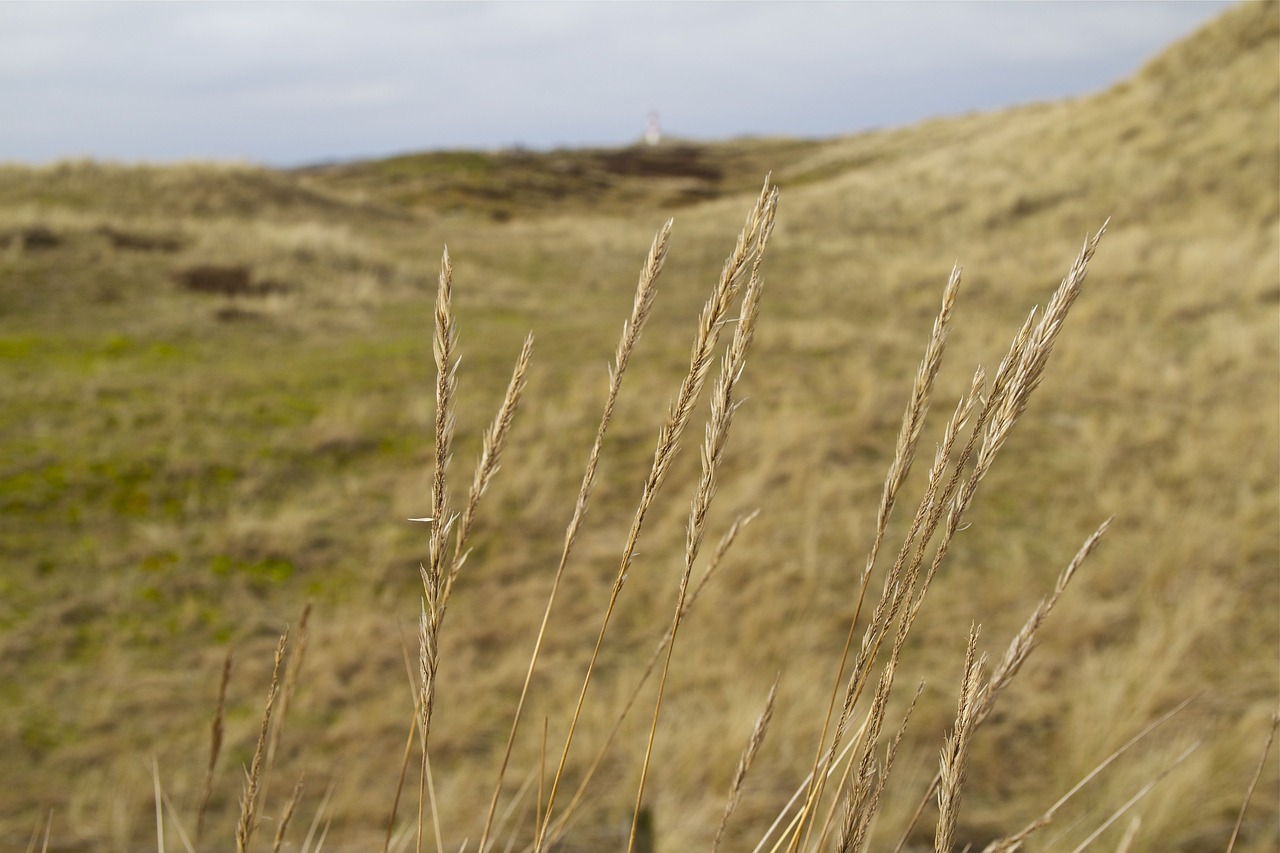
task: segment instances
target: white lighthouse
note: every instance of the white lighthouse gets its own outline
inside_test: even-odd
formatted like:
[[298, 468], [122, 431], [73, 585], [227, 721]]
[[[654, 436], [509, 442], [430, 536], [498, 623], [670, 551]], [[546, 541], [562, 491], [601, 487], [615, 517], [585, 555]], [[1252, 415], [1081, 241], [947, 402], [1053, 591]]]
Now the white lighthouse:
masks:
[[650, 146], [655, 146], [659, 144], [661, 140], [661, 132], [659, 122], [659, 117], [657, 111], [649, 111], [648, 118], [644, 138], [645, 143]]

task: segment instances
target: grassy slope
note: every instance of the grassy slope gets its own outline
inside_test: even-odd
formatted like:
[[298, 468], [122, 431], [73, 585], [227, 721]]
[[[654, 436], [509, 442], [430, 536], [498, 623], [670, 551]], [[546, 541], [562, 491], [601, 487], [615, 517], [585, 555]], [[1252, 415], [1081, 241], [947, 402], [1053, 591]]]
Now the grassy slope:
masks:
[[[938, 407], [947, 410], [977, 360], [991, 365], [1030, 304], [1043, 300], [1088, 230], [1114, 219], [1042, 391], [985, 490], [950, 575], [940, 577], [906, 677], [929, 680], [887, 825], [912, 808], [952, 711], [965, 629], [981, 620], [987, 649], [998, 651], [1085, 535], [1112, 513], [1117, 526], [1049, 626], [1044, 645], [976, 749], [962, 825], [971, 841], [1024, 824], [1152, 714], [1200, 688], [1207, 691], [1176, 726], [1104, 780], [1086, 804], [1095, 815], [1124, 800], [1190, 737], [1203, 747], [1147, 798], [1135, 850], [1222, 849], [1276, 697], [1278, 423], [1277, 6], [1237, 8], [1127, 81], [1094, 97], [815, 143], [763, 141], [640, 151], [418, 156], [284, 174], [247, 167], [0, 167], [0, 635], [0, 846], [20, 842], [51, 805], [60, 835], [119, 847], [150, 832], [148, 756], [158, 756], [167, 789], [185, 815], [194, 807], [220, 658], [229, 642], [240, 650], [215, 817], [229, 827], [276, 633], [308, 596], [318, 603], [308, 661], [274, 789], [276, 806], [297, 770], [309, 770], [306, 815], [335, 778], [335, 837], [368, 841], [387, 812], [410, 708], [399, 636], [412, 637], [422, 532], [395, 520], [422, 513], [427, 497], [430, 290], [441, 243], [454, 255], [463, 360], [457, 475], [464, 477], [524, 331], [539, 336], [527, 402], [446, 629], [436, 777], [459, 844], [492, 773], [491, 761], [572, 502], [613, 343], [649, 234], [675, 208], [678, 224], [655, 318], [641, 345], [539, 688], [555, 743], [558, 701], [580, 676], [581, 633], [599, 608], [664, 402], [686, 355], [690, 321], [745, 211], [744, 192], [771, 168], [785, 189], [761, 327], [717, 516], [762, 507], [724, 583], [708, 592], [686, 632], [652, 790], [659, 828], [674, 849], [708, 837], [733, 765], [775, 669], [787, 664], [775, 725], [740, 817], [755, 832], [803, 771], [899, 416], [948, 266], [957, 257], [968, 270]], [[666, 617], [695, 452], [684, 453], [627, 592], [608, 668], [626, 685], [622, 664], [644, 654]], [[243, 265], [281, 291], [262, 298], [185, 293], [171, 276], [199, 264]], [[625, 816], [635, 764], [619, 757], [586, 825], [605, 827]], [[1275, 796], [1259, 794], [1246, 850], [1274, 846]], [[525, 744], [517, 782], [537, 754]]]

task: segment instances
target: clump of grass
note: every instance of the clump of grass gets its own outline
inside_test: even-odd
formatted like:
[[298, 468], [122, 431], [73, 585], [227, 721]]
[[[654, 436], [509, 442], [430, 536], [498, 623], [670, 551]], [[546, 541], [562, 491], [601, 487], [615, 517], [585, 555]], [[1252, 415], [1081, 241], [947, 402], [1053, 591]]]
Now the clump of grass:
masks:
[[[877, 512], [876, 535], [861, 576], [859, 604], [839, 666], [824, 731], [809, 779], [773, 849], [825, 849], [834, 828], [837, 802], [844, 805], [837, 849], [863, 850], [868, 826], [876, 813], [892, 758], [882, 764], [875, 759], [901, 654], [929, 586], [942, 564], [981, 483], [1041, 380], [1058, 333], [1082, 285], [1102, 231], [1089, 240], [1042, 315], [1033, 311], [1014, 339], [989, 385], [981, 367], [947, 424], [919, 504], [857, 647], [853, 641], [891, 516], [911, 468], [929, 408], [960, 283], [959, 268], [948, 279], [941, 308], [913, 386]], [[577, 729], [618, 599], [623, 593], [644, 526], [707, 381], [723, 328], [734, 325], [713, 390], [702, 453], [702, 471], [691, 496], [683, 569], [670, 626], [655, 656], [659, 682], [640, 770], [627, 849], [635, 849], [645, 809], [645, 788], [661, 717], [662, 700], [680, 626], [690, 602], [691, 582], [737, 405], [735, 388], [742, 377], [758, 317], [763, 289], [762, 264], [777, 209], [778, 192], [767, 180], [697, 322], [688, 370], [677, 389], [657, 439], [650, 472], [644, 482], [575, 705], [567, 710], [567, 734], [548, 782], [539, 784], [532, 851], [550, 850], [564, 833], [577, 796], [565, 808], [558, 800]], [[455, 323], [451, 310], [451, 268], [446, 254], [440, 275], [434, 349], [437, 368], [436, 446], [430, 522], [429, 565], [423, 567], [424, 601], [420, 635], [421, 792], [430, 793], [430, 725], [439, 661], [440, 628], [492, 446], [496, 455], [502, 444], [488, 438], [466, 513], [450, 513], [446, 480], [453, 429], [456, 388]], [[560, 583], [587, 507], [598, 460], [626, 365], [651, 305], [671, 226], [661, 228], [642, 268], [633, 309], [618, 346], [604, 410], [575, 505], [479, 841], [479, 850], [489, 851], [509, 759]], [[950, 850], [958, 817], [968, 743], [997, 696], [1025, 659], [1037, 630], [1079, 564], [1074, 561], [1055, 592], [1014, 641], [994, 676], [984, 675], [985, 656], [977, 653], [977, 627], [971, 631], [955, 731], [947, 743], [937, 784], [939, 804], [935, 849]], [[714, 846], [718, 845], [754, 754], [760, 749], [776, 697], [775, 690], [744, 754]], [[444, 559], [444, 539], [461, 516], [452, 565]], [[515, 377], [503, 404], [502, 423], [518, 401], [520, 382]], [[851, 747], [854, 754], [834, 785], [828, 781]], [[860, 712], [862, 698], [870, 690], [870, 706]], [[857, 713], [865, 718], [855, 731], [851, 726]], [[742, 295], [736, 320], [729, 313]], [[1101, 529], [1079, 557], [1093, 548]], [[425, 834], [420, 816], [418, 845]]]
[[[602, 758], [654, 672], [658, 677], [644, 747], [634, 759], [638, 768], [626, 850], [646, 850], [650, 813], [646, 796], [656, 740], [663, 735], [662, 707], [682, 622], [754, 514], [738, 518], [725, 532], [696, 583], [694, 577], [714, 501], [764, 292], [763, 263], [777, 212], [778, 191], [767, 179], [697, 319], [689, 361], [662, 423], [575, 700], [564, 708], [564, 745], [548, 752], [548, 720], [541, 722], [540, 763], [515, 795], [506, 792], [506, 778], [564, 576], [584, 522], [622, 381], [655, 298], [673, 224], [660, 227], [641, 268], [632, 308], [615, 351], [602, 413], [577, 494], [482, 823], [476, 829], [480, 853], [497, 849], [500, 834], [536, 853], [568, 848], [575, 812], [589, 795]], [[1080, 292], [1106, 225], [1085, 243], [1043, 311], [1032, 309], [992, 374], [979, 366], [945, 422], [918, 500], [887, 567], [880, 560], [922, 439], [960, 290], [961, 269], [953, 269], [911, 388], [875, 514], [874, 536], [862, 567], [846, 642], [833, 662], [829, 701], [811, 712], [821, 722], [809, 773], [770, 826], [759, 826], [757, 851], [866, 851], [920, 689], [897, 722], [890, 717], [891, 701], [914, 624], [986, 477], [1043, 378], [1057, 339]], [[467, 560], [469, 539], [485, 493], [497, 471], [523, 394], [533, 341], [527, 337], [496, 415], [483, 437], [480, 458], [461, 510], [450, 503], [450, 470], [458, 395], [459, 334], [452, 306], [453, 267], [446, 250], [441, 262], [434, 319], [435, 412], [429, 513], [410, 520], [428, 525], [427, 558], [423, 564], [413, 725], [406, 751], [407, 766], [417, 731], [419, 801], [414, 832], [394, 833], [394, 814], [383, 849], [445, 847], [446, 834], [433, 776], [431, 733], [442, 659], [440, 640], [453, 589]], [[666, 631], [614, 717], [616, 723], [568, 796], [570, 758], [616, 607], [626, 587], [640, 540], [712, 372], [722, 333], [733, 329], [711, 386], [699, 475], [692, 486], [678, 589]], [[940, 769], [926, 788], [896, 847], [901, 850], [932, 799], [938, 804], [932, 848], [947, 853], [957, 846], [970, 745], [1036, 644], [1039, 630], [1111, 522], [1105, 521], [1082, 545], [992, 669], [979, 646], [980, 626], [969, 626], [953, 727], [941, 747]], [[236, 834], [237, 850], [249, 851], [281, 729], [270, 726], [287, 642], [282, 636]], [[775, 679], [734, 774], [710, 850], [719, 850], [758, 753], [763, 749], [780, 692]], [[1168, 715], [1117, 750], [1030, 826], [989, 844], [988, 851], [1013, 851], [1053, 820], [1061, 805]], [[272, 849], [280, 849], [303, 788], [300, 780], [281, 816]], [[523, 798], [535, 796], [533, 826], [504, 826]], [[300, 644], [286, 672], [279, 714], [286, 710], [301, 661]], [[209, 768], [210, 778], [221, 738], [222, 702], [220, 698]], [[1092, 839], [1127, 811], [1127, 803], [1100, 824]], [[196, 827], [199, 841], [208, 794], [208, 776]], [[1134, 803], [1161, 778], [1156, 776], [1134, 796]]]

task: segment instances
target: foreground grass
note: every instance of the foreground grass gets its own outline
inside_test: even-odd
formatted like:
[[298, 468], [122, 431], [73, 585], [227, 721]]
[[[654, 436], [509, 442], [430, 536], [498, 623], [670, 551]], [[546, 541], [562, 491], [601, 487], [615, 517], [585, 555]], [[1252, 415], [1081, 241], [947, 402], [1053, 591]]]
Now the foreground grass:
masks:
[[[1114, 220], [1043, 388], [988, 479], [909, 640], [910, 680], [927, 679], [883, 807], [884, 836], [902, 827], [936, 769], [937, 744], [953, 721], [968, 624], [983, 622], [983, 649], [1001, 650], [1099, 519], [1115, 514], [1112, 530], [1055, 612], [1041, 647], [973, 745], [960, 828], [978, 842], [1025, 824], [1146, 721], [1202, 690], [1197, 700], [1081, 795], [1091, 816], [1121, 804], [1194, 740], [1203, 745], [1144, 799], [1134, 849], [1224, 849], [1276, 701], [1277, 591], [1277, 258], [1275, 8], [1263, 5], [1171, 53], [1133, 80], [1095, 98], [834, 141], [773, 164], [787, 194], [768, 258], [768, 291], [710, 530], [721, 531], [742, 511], [761, 510], [684, 626], [661, 717], [701, 750], [658, 739], [647, 796], [663, 843], [676, 849], [710, 841], [736, 764], [776, 672], [786, 665], [769, 734], [724, 845], [744, 847], [807, 774], [821, 725], [807, 712], [830, 699], [829, 654], [843, 645], [902, 407], [952, 259], [968, 270], [936, 398], [958, 400], [974, 363], [991, 364], [1089, 232], [1109, 213]], [[330, 844], [379, 845], [411, 710], [401, 643], [415, 646], [423, 528], [394, 520], [426, 515], [431, 427], [429, 322], [440, 243], [451, 247], [463, 353], [455, 458], [463, 481], [527, 329], [538, 335], [523, 406], [444, 631], [433, 757], [447, 830], [473, 834], [484, 812], [599, 409], [608, 362], [644, 246], [670, 211], [637, 198], [632, 216], [446, 214], [350, 196], [318, 175], [280, 175], [247, 168], [130, 169], [75, 163], [50, 170], [0, 169], [4, 250], [0, 277], [3, 471], [3, 643], [4, 833], [21, 845], [52, 805], [56, 834], [119, 850], [154, 836], [150, 754], [180, 815], [192, 815], [202, 782], [209, 718], [225, 647], [237, 646], [219, 783], [210, 804], [210, 838], [229, 838], [238, 808], [235, 766], [250, 764], [272, 652], [284, 617], [314, 599], [307, 658], [267, 805], [275, 815], [299, 770], [310, 769], [299, 820], [309, 820], [332, 779]], [[581, 685], [581, 632], [602, 611], [665, 403], [688, 363], [687, 333], [749, 201], [736, 197], [680, 209], [661, 291], [619, 406], [588, 517], [536, 678], [529, 730], [550, 717], [549, 745]], [[613, 722], [605, 710], [630, 689], [621, 674], [649, 657], [678, 588], [686, 503], [660, 501], [615, 622], [581, 736], [594, 745]], [[177, 286], [173, 273], [206, 263], [242, 266], [289, 287], [262, 297], [198, 294]], [[611, 794], [583, 808], [581, 827], [625, 826], [633, 805], [635, 766], [609, 758], [602, 773]], [[1269, 764], [1237, 850], [1273, 847], [1275, 769]], [[697, 482], [697, 453], [677, 456], [665, 495]], [[540, 759], [536, 736], [513, 761], [515, 791]], [[103, 229], [175, 243], [138, 249]], [[1090, 831], [1064, 813], [1057, 822], [1078, 840]], [[642, 748], [647, 732], [637, 723], [622, 739]]]

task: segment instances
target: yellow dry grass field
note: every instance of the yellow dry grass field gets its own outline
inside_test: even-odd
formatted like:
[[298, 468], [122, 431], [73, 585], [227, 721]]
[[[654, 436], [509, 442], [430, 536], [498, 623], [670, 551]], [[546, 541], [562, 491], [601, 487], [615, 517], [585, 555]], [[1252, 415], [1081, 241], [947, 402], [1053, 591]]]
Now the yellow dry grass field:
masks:
[[[1274, 2], [1240, 5], [1100, 94], [829, 140], [764, 139], [595, 151], [440, 153], [294, 171], [211, 164], [0, 166], [0, 850], [109, 850], [273, 847], [355, 850], [445, 849], [639, 850], [982, 849], [1033, 824], [1081, 780], [1090, 779], [1024, 843], [1028, 850], [1269, 851], [1280, 845], [1280, 764], [1264, 752], [1280, 692], [1280, 8]], [[1084, 543], [1113, 519], [1038, 629], [1026, 664], [996, 689], [1008, 649]], [[946, 555], [931, 579], [893, 573], [925, 535], [912, 518], [932, 519]], [[1057, 326], [1055, 288], [1109, 218], [1070, 314]], [[586, 503], [579, 492], [613, 376], [620, 387]], [[1053, 345], [1042, 379], [1030, 353], [999, 366], [1035, 305], [1030, 347]], [[851, 757], [826, 762], [851, 672], [861, 673], [843, 733]], [[963, 430], [947, 456], [948, 418], [963, 405], [981, 434], [967, 457]], [[262, 723], [276, 648], [289, 626], [269, 726]], [[617, 337], [643, 307], [644, 330], [621, 356]], [[946, 355], [929, 369], [946, 288]], [[429, 723], [430, 786], [421, 786], [420, 723]], [[506, 391], [526, 334], [535, 338], [526, 372]], [[523, 705], [501, 791], [494, 793], [518, 702]], [[491, 478], [473, 515], [467, 505], [474, 471]], [[648, 305], [635, 302], [637, 284], [662, 261]], [[451, 260], [449, 311], [439, 300], [443, 247]], [[487, 432], [504, 399], [515, 410], [507, 431]], [[734, 773], [749, 742], [755, 759], [739, 785]], [[668, 217], [675, 219], [662, 248], [645, 257]], [[781, 194], [760, 197], [766, 172]]]

